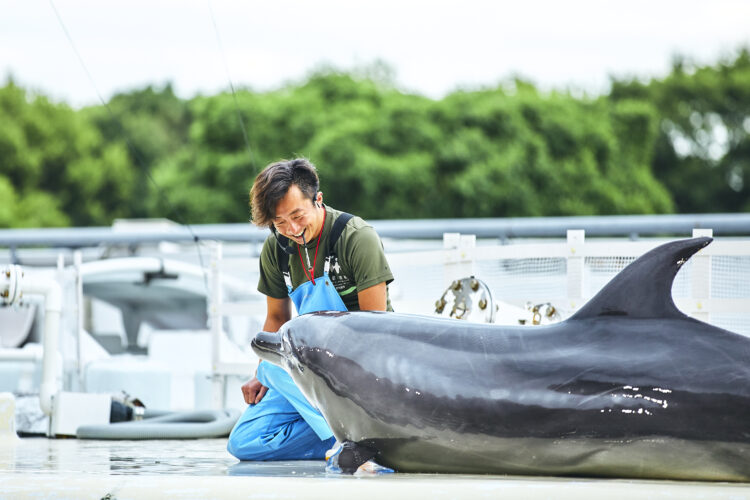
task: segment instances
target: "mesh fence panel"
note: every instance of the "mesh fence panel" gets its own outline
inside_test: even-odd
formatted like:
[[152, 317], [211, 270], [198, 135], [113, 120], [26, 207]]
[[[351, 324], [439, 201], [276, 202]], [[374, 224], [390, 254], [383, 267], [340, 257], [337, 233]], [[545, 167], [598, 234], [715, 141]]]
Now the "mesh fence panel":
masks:
[[[567, 262], [565, 258], [509, 258], [475, 261], [476, 276], [486, 282], [496, 299], [518, 305], [528, 302], [558, 301], [556, 305], [564, 317], [571, 313], [563, 300], [567, 295]], [[711, 282], [710, 297], [720, 299], [750, 299], [750, 256], [713, 256], [711, 262]], [[412, 265], [393, 270], [403, 296], [424, 296], [432, 290], [435, 297], [429, 296], [425, 303], [429, 306], [438, 296], [436, 291], [444, 288], [440, 266], [420, 266], [417, 257]], [[584, 261], [584, 299], [590, 299], [616, 275], [636, 259], [634, 256], [605, 256], [586, 257]], [[709, 323], [735, 332], [750, 336], [750, 311], [739, 311], [735, 313], [714, 313], [710, 315]], [[688, 260], [681, 268], [674, 280], [672, 294], [675, 299], [690, 298], [693, 292], [693, 261]]]
[[[488, 285], [496, 299], [522, 307], [527, 300], [536, 303], [551, 301], [565, 317], [570, 314], [566, 302], [568, 291], [567, 260], [562, 257], [522, 257], [476, 260], [474, 266], [475, 275]], [[414, 252], [413, 258], [397, 259], [398, 263], [392, 262], [392, 269], [395, 280], [390, 286], [390, 293], [393, 305], [397, 311], [424, 314], [432, 314], [435, 302], [446, 288], [445, 271], [443, 265], [420, 262], [420, 252]], [[728, 256], [716, 255], [711, 258], [711, 280], [710, 297], [718, 299], [750, 299], [750, 256]], [[589, 256], [584, 259], [583, 289], [584, 299], [590, 299], [617, 274], [633, 261], [635, 257], [619, 255]], [[739, 311], [735, 313], [711, 313], [709, 322], [717, 326], [750, 336], [750, 311]], [[692, 296], [694, 260], [688, 260], [679, 271], [673, 285], [672, 294], [675, 299], [686, 299]], [[247, 278], [254, 286], [257, 281], [257, 270], [254, 266]]]
[[390, 266], [395, 281], [389, 286], [389, 293], [394, 310], [398, 312], [406, 312], [424, 314], [431, 314], [434, 309], [434, 302], [439, 299], [445, 288], [443, 265], [428, 265], [420, 264], [419, 257], [415, 256], [413, 263]]
[[[714, 256], [711, 262], [711, 298], [744, 299], [750, 298], [750, 256]], [[728, 330], [750, 336], [750, 311], [742, 311], [735, 313], [711, 314], [710, 319], [711, 323]]]
[[592, 297], [618, 273], [636, 259], [631, 257], [611, 256], [606, 257], [587, 257], [584, 261], [584, 298]]
[[563, 258], [523, 258], [519, 259], [504, 259], [489, 261], [480, 261], [476, 263], [477, 276], [489, 286], [495, 298], [508, 302], [517, 302], [519, 297], [529, 300], [541, 300], [551, 297], [564, 297], [567, 292], [567, 261]]
[[712, 258], [712, 277], [711, 296], [717, 298], [746, 298], [750, 297], [750, 256], [716, 256]]
[[750, 318], [748, 313], [738, 313], [734, 314], [718, 313], [710, 315], [710, 323], [721, 328], [748, 336], [750, 336]]

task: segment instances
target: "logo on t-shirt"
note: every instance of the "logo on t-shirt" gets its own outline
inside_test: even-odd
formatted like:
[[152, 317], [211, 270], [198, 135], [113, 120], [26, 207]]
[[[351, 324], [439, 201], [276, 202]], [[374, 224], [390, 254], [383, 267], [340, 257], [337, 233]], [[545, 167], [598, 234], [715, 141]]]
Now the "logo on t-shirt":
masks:
[[343, 292], [355, 285], [352, 279], [344, 273], [337, 256], [333, 255], [331, 257], [331, 264], [329, 270], [330, 271], [329, 276], [335, 288], [339, 292]]
[[331, 269], [332, 273], [339, 274], [341, 270], [337, 257], [334, 255], [331, 260], [332, 262]]

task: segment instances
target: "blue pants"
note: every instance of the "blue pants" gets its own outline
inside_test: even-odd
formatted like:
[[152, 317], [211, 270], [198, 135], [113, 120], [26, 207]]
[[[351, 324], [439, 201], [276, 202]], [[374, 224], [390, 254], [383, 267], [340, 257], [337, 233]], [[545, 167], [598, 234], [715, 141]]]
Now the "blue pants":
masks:
[[257, 378], [269, 390], [258, 404], [249, 405], [234, 427], [229, 437], [227, 451], [240, 460], [281, 460], [322, 459], [335, 441], [333, 434], [322, 416], [316, 409], [312, 407], [296, 386], [290, 376], [282, 368], [264, 361], [258, 367]]

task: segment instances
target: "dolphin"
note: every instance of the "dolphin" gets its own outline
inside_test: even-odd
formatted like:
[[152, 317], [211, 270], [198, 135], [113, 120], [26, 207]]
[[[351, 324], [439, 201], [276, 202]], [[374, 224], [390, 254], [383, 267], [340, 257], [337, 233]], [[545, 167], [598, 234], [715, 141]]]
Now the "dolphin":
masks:
[[673, 241], [652, 249], [625, 268], [579, 310], [564, 322], [534, 328], [468, 323], [451, 319], [383, 312], [322, 312], [298, 316], [273, 333], [259, 332], [250, 344], [259, 357], [284, 367], [310, 402], [319, 408], [338, 440], [357, 452], [344, 470], [349, 473], [369, 457], [396, 471], [649, 478], [737, 481], [750, 481], [750, 338], [687, 317], [675, 305], [670, 294], [675, 274], [691, 256], [711, 242], [711, 237]]

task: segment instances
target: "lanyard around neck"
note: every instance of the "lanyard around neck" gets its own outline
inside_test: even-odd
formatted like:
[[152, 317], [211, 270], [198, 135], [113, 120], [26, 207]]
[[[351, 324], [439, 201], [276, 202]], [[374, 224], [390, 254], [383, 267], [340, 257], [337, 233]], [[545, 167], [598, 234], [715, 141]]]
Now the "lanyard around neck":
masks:
[[[325, 223], [326, 212], [324, 206], [324, 216], [317, 242], [315, 251], [314, 258], [312, 265], [309, 269], [306, 267], [302, 257], [301, 252], [299, 245], [297, 245], [298, 253], [303, 270], [305, 276], [309, 278], [313, 285], [315, 285], [314, 273], [314, 269], [316, 264], [318, 252], [319, 247]], [[308, 256], [308, 265], [309, 263], [309, 254]], [[307, 248], [305, 248], [306, 254], [307, 252]]]

